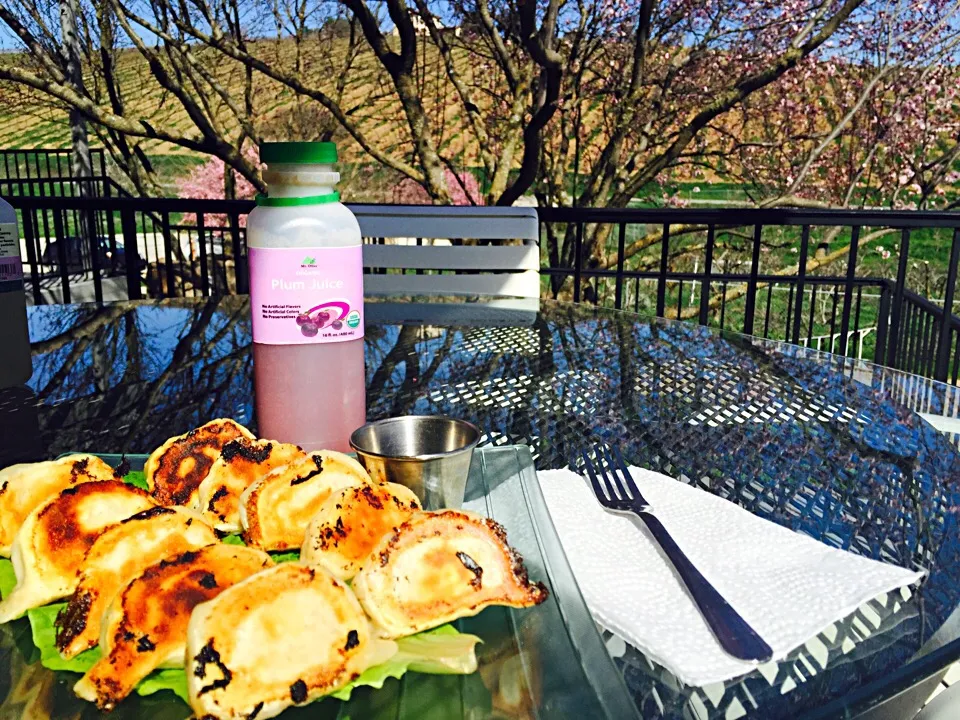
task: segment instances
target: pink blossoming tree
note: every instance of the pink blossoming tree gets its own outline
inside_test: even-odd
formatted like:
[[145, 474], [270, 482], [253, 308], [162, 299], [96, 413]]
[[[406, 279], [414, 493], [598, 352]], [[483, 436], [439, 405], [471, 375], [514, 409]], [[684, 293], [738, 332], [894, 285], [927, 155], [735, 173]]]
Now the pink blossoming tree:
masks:
[[[451, 205], [483, 205], [484, 201], [479, 185], [474, 175], [469, 172], [455, 173], [448, 168], [444, 173], [444, 180], [449, 192]], [[424, 185], [409, 178], [404, 178], [394, 187], [392, 202], [399, 204], [432, 204], [433, 200]]]
[[[193, 168], [190, 174], [176, 181], [178, 197], [200, 199], [224, 199], [229, 186], [226, 176], [226, 164], [218, 157], [210, 157], [209, 159]], [[256, 194], [256, 188], [250, 180], [231, 167], [230, 171], [233, 181], [234, 199], [252, 199]], [[224, 215], [207, 215], [204, 220], [207, 225], [224, 227], [229, 224], [229, 219]], [[257, 150], [248, 144], [242, 154], [251, 164], [259, 165], [259, 158]], [[194, 213], [184, 215], [184, 222], [188, 224], [196, 224], [197, 218]], [[245, 226], [247, 216], [243, 215], [240, 219], [241, 226]]]

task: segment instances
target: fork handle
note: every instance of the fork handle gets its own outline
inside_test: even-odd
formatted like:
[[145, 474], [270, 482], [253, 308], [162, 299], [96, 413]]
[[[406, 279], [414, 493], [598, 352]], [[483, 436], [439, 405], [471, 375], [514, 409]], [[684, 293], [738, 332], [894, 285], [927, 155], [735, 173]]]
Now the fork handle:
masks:
[[773, 650], [762, 638], [703, 576], [677, 544], [658, 518], [645, 510], [628, 516], [642, 520], [672, 563], [677, 573], [685, 585], [707, 623], [726, 652], [739, 659], [764, 662], [773, 656]]

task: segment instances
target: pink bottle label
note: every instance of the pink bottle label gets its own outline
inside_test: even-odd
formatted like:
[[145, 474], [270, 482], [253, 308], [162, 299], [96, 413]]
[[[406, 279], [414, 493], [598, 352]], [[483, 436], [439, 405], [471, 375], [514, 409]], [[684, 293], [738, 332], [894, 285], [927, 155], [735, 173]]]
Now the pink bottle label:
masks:
[[23, 271], [21, 259], [21, 252], [16, 223], [0, 223], [0, 292], [17, 291], [22, 291], [23, 285]]
[[253, 339], [257, 343], [282, 345], [355, 340], [364, 337], [362, 245], [348, 247], [319, 247], [272, 249], [250, 248], [248, 252]]

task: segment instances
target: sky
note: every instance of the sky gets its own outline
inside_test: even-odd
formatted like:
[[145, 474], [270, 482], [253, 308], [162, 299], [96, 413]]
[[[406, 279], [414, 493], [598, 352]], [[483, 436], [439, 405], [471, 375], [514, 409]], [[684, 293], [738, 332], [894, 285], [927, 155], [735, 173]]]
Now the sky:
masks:
[[[0, 52], [17, 52], [22, 50], [23, 46], [15, 34], [4, 23], [0, 22]], [[453, 24], [452, 15], [449, 2], [431, 2], [442, 22], [446, 24]], [[148, 31], [141, 28], [140, 37], [151, 45], [156, 43], [156, 36]], [[386, 11], [379, 12], [386, 19], [380, 24], [385, 33], [393, 30], [393, 24], [386, 15]], [[370, 3], [375, 13], [379, 11], [377, 6], [383, 4], [375, 1]], [[272, 26], [266, 30], [272, 35]], [[79, 0], [82, 6], [85, 0]], [[256, 13], [262, 17], [263, 13]], [[131, 5], [136, 6], [136, 1]], [[272, 20], [268, 21], [272, 24]]]

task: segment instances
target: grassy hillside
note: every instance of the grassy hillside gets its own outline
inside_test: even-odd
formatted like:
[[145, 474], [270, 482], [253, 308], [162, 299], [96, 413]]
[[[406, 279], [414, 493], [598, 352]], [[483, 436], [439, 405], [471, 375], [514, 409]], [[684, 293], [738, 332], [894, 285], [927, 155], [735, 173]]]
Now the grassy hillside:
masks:
[[[342, 105], [372, 142], [381, 147], [394, 147], [407, 140], [400, 108], [374, 56], [362, 51], [346, 74], [347, 79]], [[0, 83], [0, 148], [32, 148], [65, 146], [70, 142], [65, 109], [52, 105], [42, 94]], [[133, 49], [120, 53], [118, 71], [128, 115], [168, 129], [190, 132], [194, 126], [181, 104], [154, 81], [142, 56]], [[255, 122], [265, 137], [310, 137], [327, 119], [319, 104], [307, 101], [305, 109], [289, 89], [260, 75], [254, 75], [253, 99], [256, 110]], [[467, 145], [461, 127], [458, 103], [453, 101], [434, 47], [424, 44], [417, 65], [424, 69], [418, 79], [426, 109], [441, 130], [440, 144], [448, 154], [463, 158], [466, 165], [476, 154], [476, 149]], [[333, 95], [347, 47], [345, 40], [306, 40], [302, 54], [303, 78]], [[241, 65], [209, 50], [198, 47], [195, 55], [215, 74], [220, 84], [242, 104], [244, 89], [244, 73]], [[279, 42], [263, 41], [253, 44], [253, 52], [291, 72], [295, 66], [295, 45], [290, 39]], [[191, 156], [193, 152], [164, 142], [147, 141], [143, 149], [151, 156]], [[214, 95], [208, 99], [219, 122], [229, 131], [238, 126], [224, 102]], [[342, 138], [348, 160], [358, 159], [361, 151], [349, 138]], [[464, 53], [458, 59], [462, 71], [470, 79], [473, 71]], [[93, 87], [97, 81], [88, 73], [87, 83]], [[12, 54], [5, 62], [16, 63], [18, 58]]]

